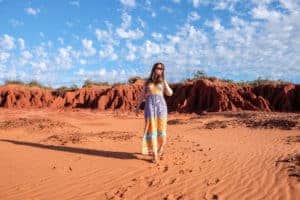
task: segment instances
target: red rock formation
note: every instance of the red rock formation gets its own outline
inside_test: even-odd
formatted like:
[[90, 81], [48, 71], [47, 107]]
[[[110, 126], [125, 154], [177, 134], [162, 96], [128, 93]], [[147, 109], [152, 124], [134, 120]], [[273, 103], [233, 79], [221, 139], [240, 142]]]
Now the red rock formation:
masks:
[[266, 99], [270, 104], [270, 108], [271, 110], [282, 111], [299, 111], [300, 109], [300, 85], [291, 84], [275, 85], [269, 84], [267, 85], [261, 85], [254, 88], [253, 87], [253, 92], [257, 95], [259, 95]]
[[232, 111], [243, 110], [259, 110], [270, 111], [269, 105], [267, 101], [263, 98], [254, 94], [251, 87], [245, 87], [237, 86], [236, 84], [223, 82], [216, 80], [217, 81], [212, 81], [205, 79], [193, 82], [185, 83], [181, 83], [174, 86], [174, 93], [173, 97], [167, 99], [168, 104], [171, 110], [176, 110], [180, 112], [193, 112], [214, 111], [223, 111], [228, 110]]
[[[233, 83], [223, 82], [219, 80], [213, 81], [206, 79], [181, 83], [175, 83], [170, 85], [174, 92], [173, 97], [165, 96], [168, 106], [168, 111], [189, 112], [193, 112], [200, 113], [204, 111], [224, 111], [228, 110], [232, 111], [245, 110], [276, 111], [300, 111], [300, 85], [295, 84], [275, 85], [260, 85], [255, 87], [249, 86], [243, 86]], [[132, 84], [109, 86], [95, 86], [61, 93], [55, 90], [44, 89], [36, 87], [30, 87], [19, 85], [6, 85], [0, 86], [0, 107], [11, 108], [37, 108], [48, 107], [56, 109], [67, 108], [88, 108], [102, 110], [112, 109], [127, 110], [134, 110], [139, 96], [143, 88], [143, 81], [139, 80]]]

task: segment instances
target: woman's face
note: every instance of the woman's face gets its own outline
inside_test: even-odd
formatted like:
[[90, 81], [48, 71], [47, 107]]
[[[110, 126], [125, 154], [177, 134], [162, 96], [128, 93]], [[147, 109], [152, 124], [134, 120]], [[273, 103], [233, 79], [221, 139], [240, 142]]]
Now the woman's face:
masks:
[[162, 75], [164, 69], [163, 68], [161, 64], [158, 64], [155, 69], [155, 73], [158, 75]]

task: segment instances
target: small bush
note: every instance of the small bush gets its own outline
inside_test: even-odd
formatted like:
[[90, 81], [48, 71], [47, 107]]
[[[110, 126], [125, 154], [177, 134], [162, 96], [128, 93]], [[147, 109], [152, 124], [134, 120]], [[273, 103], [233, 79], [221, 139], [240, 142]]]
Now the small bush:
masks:
[[20, 80], [6, 80], [5, 83], [5, 85], [10, 84], [14, 84], [25, 85], [27, 84]]
[[107, 82], [96, 82], [88, 79], [88, 80], [85, 81], [82, 87], [90, 87], [94, 85], [99, 86], [107, 86], [111, 85]]
[[57, 88], [51, 92], [53, 93], [53, 94], [57, 96], [64, 96], [66, 92], [78, 90], [79, 89], [77, 85], [75, 84], [74, 84], [70, 87], [62, 86], [58, 88]]
[[116, 82], [111, 85], [114, 86], [125, 85], [127, 83], [123, 82]]
[[141, 79], [145, 79], [140, 77], [141, 76], [135, 76], [133, 77], [132, 77], [128, 79], [128, 83], [133, 84], [138, 80]]
[[28, 83], [22, 82], [24, 81], [16, 80], [7, 80], [6, 79], [5, 84], [16, 84], [30, 87], [34, 87], [34, 86], [45, 89], [52, 89], [51, 87], [45, 86], [39, 83], [38, 81], [34, 80], [33, 80]]

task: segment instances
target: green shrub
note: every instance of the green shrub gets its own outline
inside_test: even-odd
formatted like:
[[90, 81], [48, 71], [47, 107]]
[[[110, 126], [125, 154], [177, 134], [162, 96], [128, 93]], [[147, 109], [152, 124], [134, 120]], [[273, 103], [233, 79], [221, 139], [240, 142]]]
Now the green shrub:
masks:
[[82, 87], [90, 87], [94, 85], [99, 86], [107, 86], [111, 85], [107, 82], [96, 82], [88, 79], [88, 80], [85, 81]]

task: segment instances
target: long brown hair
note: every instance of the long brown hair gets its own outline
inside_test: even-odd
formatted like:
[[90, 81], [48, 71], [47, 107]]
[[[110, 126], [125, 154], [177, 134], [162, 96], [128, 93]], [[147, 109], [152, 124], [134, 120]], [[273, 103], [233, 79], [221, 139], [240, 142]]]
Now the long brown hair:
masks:
[[[150, 75], [146, 81], [146, 85], [148, 85], [150, 83], [159, 84], [157, 83], [162, 83], [165, 77], [164, 75], [165, 69], [165, 68], [164, 64], [160, 62], [157, 62], [153, 64]], [[161, 66], [163, 69], [163, 71], [161, 75], [157, 76], [157, 73], [156, 75], [155, 70], [158, 65], [162, 65]]]

